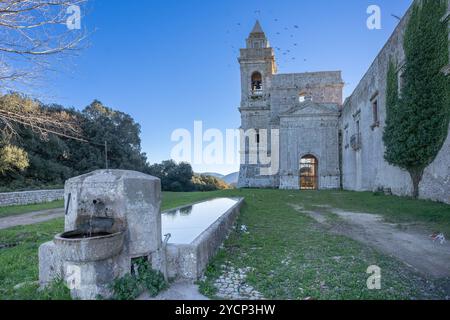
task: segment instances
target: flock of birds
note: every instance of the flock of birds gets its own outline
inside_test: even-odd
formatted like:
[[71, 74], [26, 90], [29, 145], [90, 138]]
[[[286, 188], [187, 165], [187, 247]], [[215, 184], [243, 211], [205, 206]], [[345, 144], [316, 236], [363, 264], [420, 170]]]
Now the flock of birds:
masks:
[[[299, 35], [300, 29], [300, 25], [287, 26], [283, 26], [285, 27], [279, 25], [275, 34], [278, 37], [270, 37], [273, 43], [286, 43], [286, 39], [288, 39], [287, 46], [283, 48], [279, 46], [275, 46], [274, 48], [276, 55], [278, 65], [281, 66], [287, 62], [292, 61], [301, 60], [299, 57], [299, 50], [297, 50], [300, 46]], [[231, 43], [229, 44], [235, 55], [239, 55], [239, 48], [243, 47], [243, 45], [237, 46]], [[255, 21], [260, 18], [261, 11], [259, 10], [254, 11], [255, 17]], [[238, 21], [235, 27], [239, 29], [244, 25]], [[280, 20], [276, 18], [272, 20], [275, 24], [279, 24]], [[227, 30], [227, 35], [229, 35], [233, 32], [231, 30]], [[302, 58], [303, 62], [307, 62], [306, 58]], [[250, 30], [237, 30], [240, 31], [245, 31], [250, 32]]]
[[[299, 41], [300, 33], [300, 26], [295, 24], [291, 26], [284, 26], [279, 25], [280, 20], [274, 17], [273, 22], [278, 25], [278, 29], [275, 33], [278, 38], [274, 37], [268, 40], [273, 40], [273, 43], [287, 43], [287, 46], [283, 48], [276, 45], [274, 48], [276, 55], [278, 65], [283, 67], [286, 63], [300, 61], [307, 62], [307, 58], [300, 56], [300, 51], [296, 49], [300, 48], [300, 39]], [[231, 43], [229, 44], [235, 55], [239, 55], [239, 48], [243, 47], [243, 45], [237, 46]], [[261, 10], [254, 10], [254, 20], [260, 20]], [[242, 27], [242, 23], [237, 21], [236, 26], [238, 29]], [[393, 14], [391, 16], [401, 21], [401, 18]], [[231, 35], [232, 31], [227, 29], [227, 35]], [[237, 31], [243, 31], [242, 29]], [[231, 64], [228, 66], [231, 67]]]

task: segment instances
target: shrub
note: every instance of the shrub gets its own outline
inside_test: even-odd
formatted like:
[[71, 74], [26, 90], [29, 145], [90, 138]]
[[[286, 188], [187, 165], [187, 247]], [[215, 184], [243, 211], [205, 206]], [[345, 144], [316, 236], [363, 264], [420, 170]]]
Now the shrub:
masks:
[[146, 291], [153, 297], [166, 288], [168, 284], [161, 273], [153, 270], [149, 262], [146, 258], [142, 258], [135, 261], [133, 265], [134, 272], [123, 277], [115, 280], [112, 285], [113, 297], [114, 300], [134, 300], [139, 297], [139, 295]]
[[193, 186], [196, 191], [204, 192], [208, 191], [223, 190], [229, 189], [233, 188], [222, 180], [215, 177], [204, 175], [194, 175], [192, 179]]

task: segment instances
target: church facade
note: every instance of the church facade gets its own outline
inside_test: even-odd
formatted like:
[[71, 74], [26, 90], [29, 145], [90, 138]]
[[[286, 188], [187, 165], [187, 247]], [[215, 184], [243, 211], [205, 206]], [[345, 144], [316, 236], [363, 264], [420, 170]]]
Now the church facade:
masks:
[[[241, 72], [241, 128], [245, 134], [241, 144], [241, 162], [238, 186], [245, 188], [271, 188], [309, 190], [342, 189], [360, 191], [388, 190], [397, 195], [410, 195], [412, 186], [408, 173], [387, 163], [384, 159], [384, 146], [382, 138], [386, 112], [385, 103], [385, 85], [389, 57], [393, 55], [401, 62], [404, 57], [402, 45], [408, 13], [402, 20], [351, 96], [343, 102], [343, 90], [344, 84], [340, 71], [331, 71], [307, 73], [278, 74], [273, 50], [258, 21], [246, 41], [246, 48], [241, 49], [239, 60]], [[421, 197], [450, 203], [450, 130], [449, 136], [436, 160], [426, 170], [421, 185]], [[271, 174], [261, 174], [270, 164], [260, 159], [262, 153], [273, 161], [278, 161], [276, 168]], [[449, 21], [448, 14], [442, 21]], [[273, 145], [270, 141], [279, 141]]]
[[[339, 118], [342, 101], [343, 82], [340, 71], [287, 74], [277, 74], [274, 51], [271, 47], [258, 21], [247, 40], [247, 47], [241, 50], [239, 61], [241, 68], [241, 105], [240, 109], [242, 122], [241, 127], [245, 132], [254, 129], [257, 136], [256, 146], [252, 149], [252, 140], [248, 140], [243, 151], [246, 161], [241, 165], [239, 187], [259, 187], [291, 189], [334, 189], [340, 187], [339, 146]], [[278, 170], [272, 175], [259, 174], [266, 163], [250, 163], [248, 160], [253, 152], [262, 144], [260, 140], [272, 139], [271, 132], [278, 132], [279, 138], [279, 161]], [[274, 154], [270, 142], [267, 149], [269, 155]], [[304, 175], [302, 180], [300, 174]]]

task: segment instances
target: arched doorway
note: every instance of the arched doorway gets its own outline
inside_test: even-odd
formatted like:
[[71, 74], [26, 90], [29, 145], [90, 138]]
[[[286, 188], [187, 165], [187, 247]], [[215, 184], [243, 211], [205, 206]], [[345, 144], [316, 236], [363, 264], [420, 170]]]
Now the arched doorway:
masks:
[[307, 155], [302, 157], [300, 161], [300, 190], [318, 190], [318, 162], [317, 158], [312, 155]]

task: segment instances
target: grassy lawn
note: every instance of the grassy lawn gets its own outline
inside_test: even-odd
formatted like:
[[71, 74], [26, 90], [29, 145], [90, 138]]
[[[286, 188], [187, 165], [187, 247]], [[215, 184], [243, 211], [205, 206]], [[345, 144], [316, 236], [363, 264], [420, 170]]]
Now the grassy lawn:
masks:
[[64, 207], [64, 201], [62, 200], [52, 202], [39, 204], [26, 205], [14, 206], [4, 207], [0, 207], [0, 218], [11, 216], [38, 211], [51, 209], [62, 208]]
[[[370, 193], [334, 192], [305, 192], [269, 190], [233, 191], [245, 196], [246, 204], [241, 213], [238, 224], [247, 225], [249, 233], [241, 233], [239, 226], [226, 242], [224, 248], [211, 263], [207, 272], [207, 280], [201, 283], [202, 292], [214, 298], [215, 291], [212, 284], [221, 273], [221, 266], [226, 263], [238, 268], [250, 267], [254, 270], [248, 274], [248, 282], [268, 299], [302, 299], [310, 297], [314, 299], [390, 299], [445, 298], [449, 293], [444, 293], [441, 286], [449, 282], [450, 278], [434, 283], [420, 276], [395, 259], [381, 254], [374, 249], [342, 236], [329, 234], [312, 219], [294, 210], [289, 204], [298, 204], [307, 208], [316, 205], [329, 205], [339, 208], [361, 212], [380, 213], [395, 221], [417, 222], [423, 224], [439, 222], [443, 226], [449, 227], [450, 217], [450, 206], [428, 202], [408, 200], [394, 197], [376, 196]], [[376, 291], [367, 290], [366, 282], [368, 277], [365, 270], [373, 264], [382, 268], [382, 290]], [[430, 214], [433, 218], [426, 217], [422, 210]]]
[[418, 200], [402, 197], [381, 195], [370, 192], [340, 192], [327, 191], [323, 192], [312, 192], [304, 194], [301, 198], [305, 209], [311, 210], [318, 205], [328, 205], [335, 208], [356, 212], [371, 213], [382, 215], [386, 221], [396, 223], [416, 223], [424, 226], [431, 230], [443, 232], [450, 237], [450, 205], [430, 201]]
[[[308, 217], [294, 210], [289, 204], [303, 205], [307, 210], [315, 205], [329, 205], [333, 207], [352, 211], [383, 214], [389, 221], [416, 223], [441, 230], [450, 230], [450, 206], [426, 201], [419, 201], [368, 193], [339, 192], [335, 191], [316, 192], [283, 191], [277, 190], [229, 190], [209, 193], [163, 193], [163, 210], [206, 199], [221, 196], [239, 196], [247, 198], [237, 224], [247, 225], [249, 233], [242, 233], [238, 227], [226, 242], [224, 247], [208, 266], [206, 281], [201, 283], [202, 291], [213, 298], [215, 293], [212, 283], [221, 273], [220, 266], [226, 262], [238, 267], [250, 267], [254, 269], [248, 275], [248, 282], [267, 298], [282, 299], [302, 299], [308, 297], [319, 299], [392, 299], [441, 298], [445, 297], [440, 284], [448, 283], [448, 279], [436, 283], [423, 278], [395, 259], [383, 255], [371, 248], [342, 236], [329, 234]], [[60, 287], [37, 293], [38, 269], [37, 249], [41, 243], [51, 240], [54, 235], [63, 229], [63, 219], [51, 221], [31, 226], [18, 227], [0, 231], [0, 299], [68, 299], [67, 292]], [[370, 291], [366, 289], [367, 269], [371, 264], [382, 267], [382, 291]], [[18, 289], [13, 287], [23, 283], [29, 283]]]

